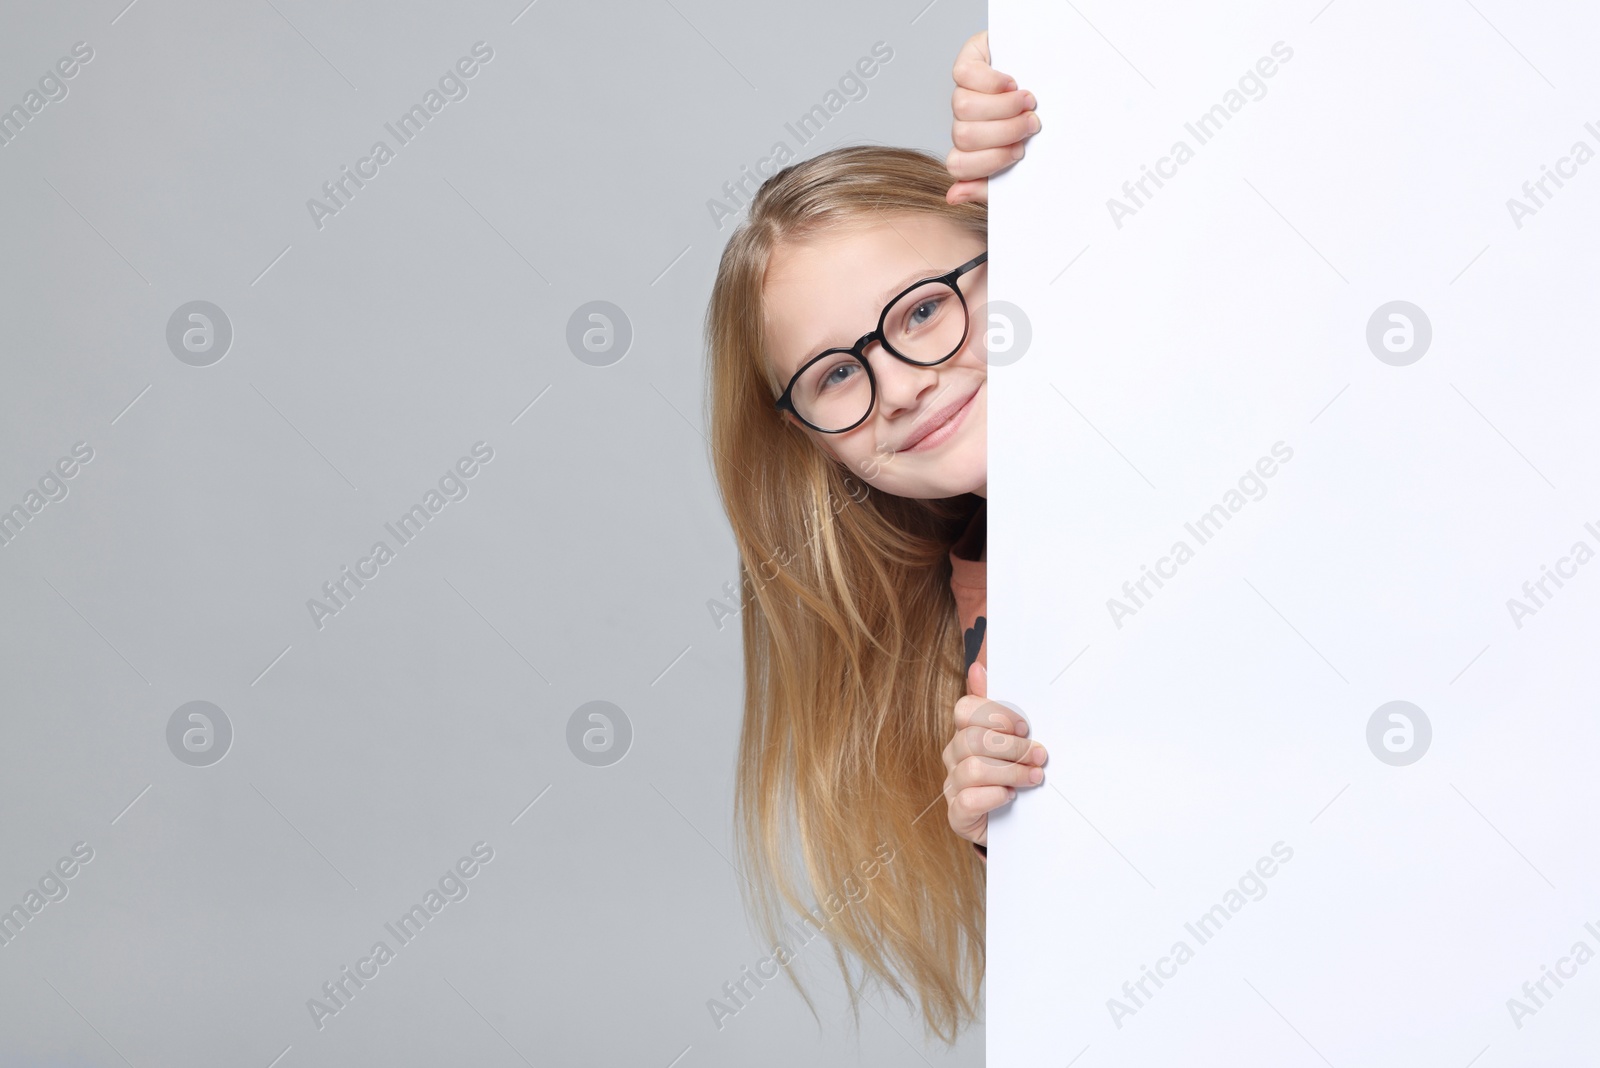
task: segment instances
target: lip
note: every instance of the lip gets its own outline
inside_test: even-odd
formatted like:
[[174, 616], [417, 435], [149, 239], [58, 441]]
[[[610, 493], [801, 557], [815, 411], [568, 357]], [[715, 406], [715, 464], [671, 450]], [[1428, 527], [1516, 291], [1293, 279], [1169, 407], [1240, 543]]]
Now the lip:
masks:
[[952, 436], [962, 423], [977, 394], [982, 388], [981, 384], [967, 398], [940, 409], [931, 415], [911, 433], [901, 447], [901, 451], [907, 452], [934, 448]]

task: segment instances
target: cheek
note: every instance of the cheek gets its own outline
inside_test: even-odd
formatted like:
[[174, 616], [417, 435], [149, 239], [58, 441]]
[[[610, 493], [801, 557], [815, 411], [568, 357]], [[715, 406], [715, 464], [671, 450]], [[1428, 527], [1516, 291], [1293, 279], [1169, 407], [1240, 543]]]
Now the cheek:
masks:
[[813, 438], [824, 452], [853, 473], [867, 475], [872, 471], [871, 462], [875, 454], [875, 438], [873, 428], [873, 422], [870, 418], [863, 426], [844, 434], [826, 435], [813, 433]]
[[972, 302], [969, 320], [969, 329], [968, 350], [975, 355], [980, 364], [987, 366], [987, 329], [986, 301]]

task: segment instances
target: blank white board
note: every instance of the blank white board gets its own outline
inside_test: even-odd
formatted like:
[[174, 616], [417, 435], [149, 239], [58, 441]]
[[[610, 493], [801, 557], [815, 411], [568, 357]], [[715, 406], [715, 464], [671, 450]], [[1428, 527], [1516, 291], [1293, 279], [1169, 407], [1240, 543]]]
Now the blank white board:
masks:
[[991, 189], [990, 696], [1016, 706], [1052, 753], [1046, 780], [991, 821], [986, 1036], [990, 1066], [1452, 1066], [1583, 1065], [1600, 1059], [1600, 352], [1594, 336], [1600, 280], [1600, 11], [1579, 0], [1190, 5], [1130, 0], [993, 0], [992, 61], [1037, 95], [1044, 129]]

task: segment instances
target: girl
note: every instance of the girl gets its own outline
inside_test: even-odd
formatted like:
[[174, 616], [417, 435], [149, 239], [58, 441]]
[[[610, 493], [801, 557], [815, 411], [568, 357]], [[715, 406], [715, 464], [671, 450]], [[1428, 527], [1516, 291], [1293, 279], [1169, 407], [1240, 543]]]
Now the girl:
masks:
[[[911, 150], [863, 146], [835, 149], [767, 178], [723, 252], [707, 315], [709, 413], [714, 472], [740, 555], [746, 691], [737, 780], [738, 849], [751, 907], [787, 973], [795, 949], [778, 938], [782, 913], [790, 907], [828, 935], [859, 1026], [859, 996], [871, 976], [908, 1001], [915, 990], [927, 1030], [950, 1044], [977, 1013], [983, 965], [986, 814], [1042, 779], [1043, 747], [1027, 739], [1024, 721], [986, 696], [985, 541], [986, 487], [986, 177], [1020, 158], [1024, 139], [1039, 128], [1032, 97], [990, 66], [986, 32], [966, 41], [954, 67], [952, 150], [945, 163]], [[846, 964], [847, 951], [865, 966], [859, 984]]]

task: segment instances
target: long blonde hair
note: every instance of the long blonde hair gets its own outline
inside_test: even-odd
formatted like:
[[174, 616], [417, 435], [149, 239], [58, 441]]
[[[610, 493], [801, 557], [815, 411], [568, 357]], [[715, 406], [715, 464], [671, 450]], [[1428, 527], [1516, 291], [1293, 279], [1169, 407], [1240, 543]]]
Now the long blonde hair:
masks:
[[[986, 205], [945, 202], [950, 179], [942, 162], [922, 151], [851, 145], [790, 166], [767, 178], [723, 252], [707, 313], [708, 373], [707, 418], [714, 471], [740, 556], [745, 683], [736, 795], [737, 843], [745, 900], [777, 957], [815, 1015], [815, 1008], [789, 963], [793, 953], [780, 936], [785, 907], [813, 917], [803, 898], [853, 901], [823, 922], [859, 1028], [859, 998], [874, 978], [909, 1004], [914, 991], [928, 1032], [953, 1045], [962, 1027], [977, 1018], [984, 970], [984, 864], [970, 844], [953, 833], [946, 820], [941, 752], [953, 732], [952, 708], [965, 692], [961, 636], [946, 554], [981, 500], [972, 494], [929, 500], [902, 498], [878, 490], [848, 471], [773, 409], [781, 388], [763, 340], [763, 279], [775, 247], [833, 227], [868, 221], [878, 213], [913, 212], [941, 216], [986, 239]], [[859, 983], [847, 965], [846, 952], [865, 966]]]

